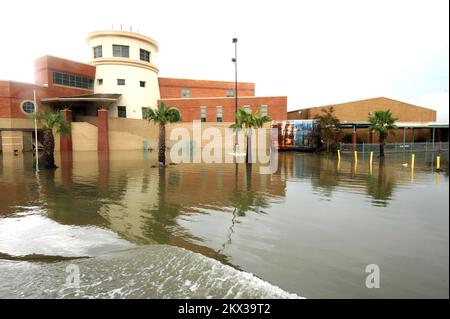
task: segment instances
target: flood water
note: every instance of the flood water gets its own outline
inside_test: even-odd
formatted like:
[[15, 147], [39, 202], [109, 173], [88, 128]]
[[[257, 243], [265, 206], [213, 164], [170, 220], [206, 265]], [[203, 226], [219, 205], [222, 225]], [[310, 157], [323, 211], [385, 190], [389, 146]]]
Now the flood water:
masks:
[[[164, 171], [154, 167], [156, 154], [139, 152], [111, 152], [107, 158], [87, 151], [57, 156], [60, 169], [34, 173], [32, 154], [0, 156], [0, 298], [85, 298], [299, 298], [449, 298], [449, 193], [448, 154], [443, 156], [441, 173], [434, 172], [434, 154], [416, 154], [414, 171], [402, 164], [410, 161], [410, 154], [388, 155], [383, 165], [376, 159], [370, 171], [367, 157], [361, 156], [356, 166], [345, 156], [338, 165], [336, 157], [297, 153], [280, 153], [278, 171], [271, 175], [260, 175], [257, 164], [250, 169], [244, 164], [190, 164], [170, 165]], [[365, 284], [368, 264], [377, 264], [380, 270], [380, 289], [368, 289]], [[81, 279], [78, 289], [65, 286], [70, 264], [79, 267]]]

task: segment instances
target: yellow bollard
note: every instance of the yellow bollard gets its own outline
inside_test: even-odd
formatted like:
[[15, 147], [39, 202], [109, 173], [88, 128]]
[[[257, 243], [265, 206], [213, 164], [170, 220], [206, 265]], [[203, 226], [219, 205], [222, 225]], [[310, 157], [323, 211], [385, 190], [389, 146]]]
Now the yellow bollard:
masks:
[[437, 156], [436, 161], [436, 168], [439, 172], [440, 168], [440, 156]]
[[355, 161], [356, 163], [358, 159], [357, 152], [357, 151], [354, 151], [354, 155]]
[[370, 166], [372, 166], [373, 160], [373, 151], [371, 151], [370, 154]]
[[341, 157], [340, 150], [337, 150], [338, 160], [339, 162], [341, 159]]
[[414, 170], [415, 154], [412, 154], [411, 159], [411, 170]]

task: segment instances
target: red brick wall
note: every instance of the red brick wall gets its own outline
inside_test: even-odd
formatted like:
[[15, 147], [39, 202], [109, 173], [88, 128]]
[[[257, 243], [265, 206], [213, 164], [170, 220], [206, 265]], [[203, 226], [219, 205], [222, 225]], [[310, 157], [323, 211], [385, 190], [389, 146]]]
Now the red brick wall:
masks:
[[[183, 122], [189, 122], [195, 120], [200, 120], [200, 107], [202, 106], [206, 107], [206, 118], [207, 122], [216, 122], [216, 106], [222, 106], [223, 114], [223, 122], [232, 122], [236, 119], [234, 118], [235, 110], [235, 98], [193, 98], [191, 99], [162, 99], [160, 100], [170, 107], [175, 107], [179, 109], [181, 113]], [[261, 105], [267, 105], [269, 116], [274, 120], [286, 120], [287, 116], [287, 96], [281, 96], [279, 97], [256, 97], [238, 98], [238, 107], [242, 107], [246, 105], [250, 106], [252, 112], [258, 111]]]
[[33, 100], [33, 88], [36, 88], [36, 98], [41, 109], [47, 107], [38, 101], [43, 98], [67, 96], [75, 95], [90, 94], [94, 91], [57, 85], [53, 85], [52, 71], [61, 71], [77, 75], [88, 77], [95, 78], [95, 67], [90, 65], [50, 56], [44, 56], [39, 58], [35, 62], [35, 80], [37, 84], [48, 84], [48, 88], [29, 83], [25, 83], [10, 81], [0, 81], [0, 118], [26, 118], [26, 114], [21, 111], [20, 105], [25, 100]]
[[[211, 97], [226, 97], [227, 90], [235, 90], [235, 82], [215, 81], [186, 79], [166, 78], [159, 78], [159, 84], [161, 99], [177, 98], [181, 98], [181, 88], [189, 88], [191, 93], [191, 98]], [[238, 82], [238, 96], [255, 96], [255, 84], [253, 83]]]
[[[36, 96], [37, 102], [41, 98], [48, 96], [48, 89], [44, 87], [34, 85], [29, 83], [25, 83], [9, 81], [0, 81], [0, 118], [26, 118], [26, 114], [23, 113], [20, 107], [23, 101], [28, 100], [33, 101], [33, 88], [37, 89], [36, 90]], [[38, 107], [44, 108], [45, 106], [38, 102]]]
[[0, 81], [0, 118], [10, 118], [11, 116], [11, 108], [10, 103], [11, 105], [10, 96], [10, 88], [9, 81]]
[[[46, 55], [39, 58], [35, 61], [35, 80], [36, 84], [48, 84], [49, 88], [56, 87], [62, 91], [66, 88], [59, 85], [53, 86], [53, 71], [58, 71], [65, 72], [84, 77], [95, 78], [95, 73], [96, 67], [90, 65], [56, 57]], [[69, 90], [76, 90], [80, 94], [84, 94], [83, 91], [87, 91], [87, 95], [92, 91], [83, 89], [75, 88], [69, 88]]]

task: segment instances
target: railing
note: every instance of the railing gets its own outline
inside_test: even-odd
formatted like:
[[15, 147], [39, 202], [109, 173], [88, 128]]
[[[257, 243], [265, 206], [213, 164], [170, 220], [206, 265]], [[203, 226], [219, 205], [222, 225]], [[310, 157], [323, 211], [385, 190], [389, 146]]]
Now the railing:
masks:
[[[385, 143], [385, 152], [388, 153], [413, 152], [430, 152], [449, 151], [449, 142], [434, 142], [436, 143], [429, 142], [409, 143], [405, 143], [402, 142], [398, 143]], [[368, 153], [372, 152], [377, 153], [379, 152], [379, 144], [374, 144], [362, 143], [354, 144], [340, 143], [339, 146], [341, 153], [349, 153], [355, 151], [364, 153]]]

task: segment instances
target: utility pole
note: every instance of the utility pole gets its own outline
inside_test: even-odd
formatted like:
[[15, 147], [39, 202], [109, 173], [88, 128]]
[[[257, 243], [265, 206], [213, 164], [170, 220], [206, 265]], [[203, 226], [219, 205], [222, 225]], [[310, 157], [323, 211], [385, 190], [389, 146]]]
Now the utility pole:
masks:
[[[235, 114], [237, 114], [238, 110], [238, 91], [237, 72], [237, 43], [238, 39], [237, 38], [233, 38], [231, 42], [235, 44], [235, 56], [236, 57], [232, 58], [232, 62], [234, 62], [235, 68], [235, 93], [234, 91], [235, 99]], [[238, 129], [236, 129], [236, 133], [235, 150], [236, 155], [237, 153], [239, 148], [238, 139]], [[235, 117], [235, 122], [237, 125], [237, 120]]]

